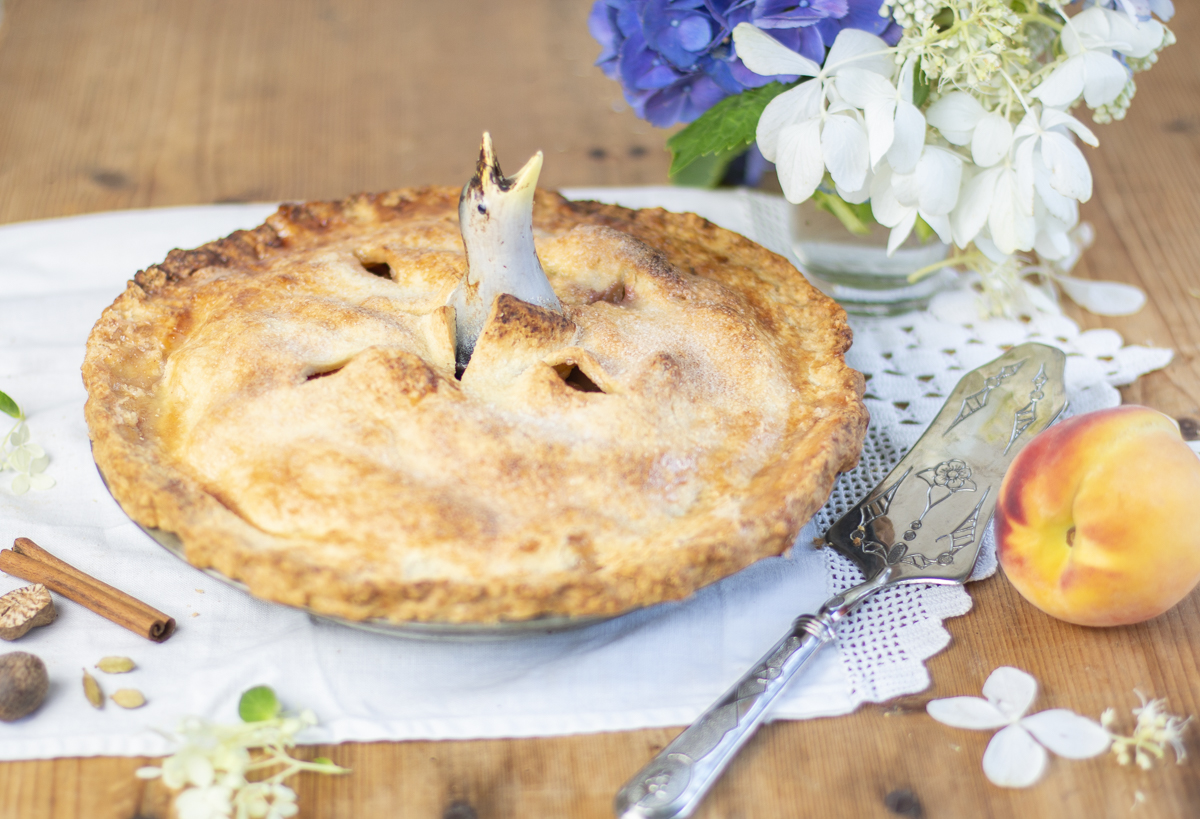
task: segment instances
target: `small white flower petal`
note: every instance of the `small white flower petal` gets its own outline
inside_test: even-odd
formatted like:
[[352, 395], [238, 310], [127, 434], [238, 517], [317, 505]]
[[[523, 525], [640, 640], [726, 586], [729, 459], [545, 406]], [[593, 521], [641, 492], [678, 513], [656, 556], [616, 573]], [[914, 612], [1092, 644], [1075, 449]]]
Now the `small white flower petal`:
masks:
[[948, 214], [934, 214], [921, 211], [919, 214], [925, 221], [937, 234], [940, 240], [946, 244], [950, 244], [953, 240], [951, 221]]
[[817, 117], [820, 112], [822, 83], [810, 80], [779, 95], [768, 104], [760, 117], [756, 130], [756, 139], [760, 150], [768, 161], [776, 162], [779, 136], [783, 129]]
[[980, 103], [972, 95], [959, 91], [948, 94], [930, 106], [926, 113], [928, 124], [939, 130], [947, 140], [956, 145], [968, 145], [971, 141], [973, 130], [986, 112]]
[[[1030, 139], [1022, 142], [1017, 148], [1013, 165], [1011, 172], [1004, 172], [1013, 178], [1017, 197], [1023, 212], [1032, 215], [1035, 211], [1035, 201], [1036, 179], [1039, 167], [1045, 167], [1036, 160], [1040, 139]], [[1046, 184], [1051, 185], [1050, 180], [1052, 176], [1046, 168]]]
[[1042, 288], [1034, 285], [1029, 282], [1022, 280], [1020, 284], [1025, 296], [1037, 311], [1051, 315], [1061, 315], [1062, 311], [1054, 300], [1047, 296]]
[[179, 768], [173, 769], [164, 763], [162, 778], [164, 785], [168, 788], [175, 790], [181, 789], [188, 784], [186, 774]]
[[887, 153], [887, 158], [890, 165], [898, 171], [906, 173], [913, 170], [920, 158], [925, 144], [926, 130], [926, 121], [924, 115], [910, 102], [900, 101], [896, 106], [893, 142]]
[[999, 787], [1022, 788], [1034, 784], [1044, 773], [1048, 759], [1046, 751], [1021, 725], [1010, 725], [997, 733], [988, 744], [982, 759], [983, 772], [991, 782]]
[[850, 65], [880, 74], [890, 79], [894, 75], [896, 67], [891, 50], [885, 41], [878, 37], [860, 29], [845, 28], [837, 36], [827, 56], [824, 64], [827, 75], [834, 75], [841, 69]]
[[1043, 135], [1041, 143], [1041, 156], [1050, 175], [1049, 183], [1052, 188], [1063, 195], [1082, 202], [1088, 201], [1092, 194], [1092, 177], [1085, 157], [1071, 139], [1058, 133], [1052, 132]]
[[[1100, 38], [1088, 32], [1088, 23], [1090, 19], [1087, 13], [1092, 10], [1088, 9], [1069, 19], [1062, 32], [1060, 41], [1064, 52], [1070, 58], [1076, 57], [1086, 49], [1088, 40], [1093, 42]], [[1107, 22], [1102, 20], [1099, 24], [1107, 35]]]
[[921, 189], [919, 176], [915, 167], [912, 172], [903, 174], [893, 170], [891, 181], [891, 190], [898, 203], [905, 208], [916, 209], [919, 205]]
[[825, 164], [837, 186], [852, 190], [858, 190], [863, 186], [870, 166], [870, 150], [865, 128], [854, 117], [834, 115], [826, 118], [821, 135], [821, 146]]
[[868, 171], [867, 178], [864, 183], [863, 187], [857, 190], [851, 191], [835, 184], [835, 188], [838, 196], [848, 203], [853, 204], [861, 204], [867, 202], [870, 198], [871, 187], [873, 183], [874, 175]]
[[161, 777], [162, 773], [162, 769], [158, 767], [147, 766], [139, 768], [135, 772], [135, 776], [140, 779], [155, 779]]
[[12, 452], [8, 459], [9, 466], [19, 472], [29, 472], [33, 458], [27, 450], [23, 447], [19, 447]]
[[1100, 724], [1065, 709], [1051, 709], [1022, 719], [1020, 723], [1035, 739], [1055, 754], [1070, 759], [1084, 759], [1096, 756], [1106, 751], [1111, 743], [1111, 736]]
[[1034, 152], [1032, 157], [1033, 173], [1037, 197], [1036, 208], [1039, 201], [1050, 215], [1067, 226], [1078, 224], [1078, 205], [1076, 200], [1063, 195], [1053, 188], [1050, 182], [1050, 172], [1045, 166], [1040, 152]]
[[1029, 93], [1031, 97], [1041, 100], [1044, 104], [1057, 108], [1066, 108], [1083, 94], [1087, 78], [1084, 55], [1080, 54], [1071, 57], [1055, 68], [1048, 78]]
[[225, 819], [233, 811], [232, 794], [228, 789], [217, 786], [188, 788], [177, 796], [174, 805], [180, 819]]
[[29, 479], [31, 488], [41, 491], [49, 490], [56, 485], [55, 479], [45, 474], [32, 474]]
[[988, 730], [1008, 725], [1012, 720], [990, 701], [976, 697], [962, 696], [949, 698], [931, 700], [927, 705], [926, 709], [930, 716], [941, 723], [954, 727], [978, 730]]
[[846, 101], [859, 108], [864, 110], [872, 103], [897, 99], [897, 89], [887, 78], [869, 70], [851, 65], [837, 72], [836, 83], [837, 90]]
[[1165, 32], [1161, 24], [1153, 20], [1138, 21], [1127, 16], [1127, 15], [1109, 15], [1111, 38], [1115, 49], [1129, 57], [1138, 58], [1145, 58], [1161, 45]]
[[1022, 670], [1008, 666], [1002, 666], [995, 669], [985, 682], [983, 688], [983, 695], [997, 707], [999, 711], [1013, 720], [1020, 718], [1033, 703], [1037, 695], [1038, 685], [1035, 678]]
[[1129, 315], [1137, 312], [1144, 306], [1146, 299], [1145, 293], [1135, 286], [1116, 282], [1098, 281], [1055, 275], [1053, 279], [1072, 300], [1089, 311], [1098, 315], [1118, 316]]
[[[1090, 51], [1082, 55], [1086, 79], [1083, 91], [1085, 103], [1092, 109], [1111, 103], [1121, 94], [1129, 80], [1129, 72], [1116, 58], [1106, 54]], [[1052, 105], [1048, 99], [1042, 97], [1043, 101]]]
[[1043, 130], [1035, 113], [1031, 111], [1024, 116], [1018, 125], [1014, 132], [1014, 142], [1020, 142], [1029, 137], [1039, 135]]
[[741, 23], [733, 29], [733, 38], [737, 55], [748, 68], [755, 73], [764, 76], [788, 75], [817, 76], [821, 67], [811, 60], [790, 49], [762, 30], [748, 23]]
[[1010, 255], [1019, 251], [1031, 251], [1036, 237], [1036, 223], [1032, 215], [1023, 209], [1015, 175], [1011, 173], [1002, 173], [998, 179], [988, 219], [988, 228], [995, 245], [1002, 253]]
[[1041, 125], [1043, 129], [1048, 130], [1058, 127], [1064, 127], [1072, 131], [1084, 142], [1094, 147], [1099, 144], [1095, 134], [1076, 118], [1065, 112], [1046, 107], [1042, 112]]
[[11, 485], [11, 491], [16, 495], [22, 495], [29, 491], [31, 484], [31, 480], [28, 475], [21, 473], [14, 478]]
[[[1042, 260], [1059, 260], [1068, 256], [1072, 249], [1068, 234], [1058, 225], [1051, 226], [1043, 225], [1039, 231], [1035, 242], [1034, 249]], [[1051, 218], [1047, 221], [1055, 221]]]
[[896, 88], [883, 76], [860, 68], [848, 67], [838, 73], [836, 84], [837, 91], [845, 101], [864, 111], [870, 147], [871, 166], [875, 166], [892, 145], [897, 96]]
[[1112, 45], [1111, 16], [1107, 10], [1097, 7], [1091, 7], [1070, 18], [1063, 30], [1062, 37], [1063, 46], [1068, 54], [1076, 54], [1084, 49], [1102, 47], [1106, 44]]
[[799, 124], [786, 127], [780, 133], [775, 162], [780, 183], [786, 198], [795, 205], [810, 198], [822, 180], [825, 169], [821, 146], [820, 119], [812, 118]]
[[996, 167], [976, 174], [963, 185], [958, 204], [951, 216], [955, 244], [964, 248], [974, 240], [987, 223], [993, 200], [998, 178], [1003, 169]]
[[882, 225], [889, 227], [894, 227], [900, 223], [913, 208], [902, 204], [897, 198], [893, 184], [895, 176], [890, 167], [884, 164], [875, 175], [872, 181], [870, 191], [870, 198], [873, 217]]
[[27, 426], [24, 422], [20, 422], [16, 427], [10, 436], [9, 441], [11, 444], [18, 447], [25, 443], [29, 440], [30, 434]]
[[1013, 140], [1013, 128], [1008, 119], [997, 113], [991, 112], [982, 117], [975, 129], [971, 142], [972, 156], [976, 165], [985, 168], [993, 166], [1008, 154]]
[[902, 66], [897, 78], [897, 88], [899, 92], [901, 101], [911, 104], [913, 99], [914, 85], [914, 76], [918, 59], [916, 56], [910, 56]]
[[869, 159], [871, 167], [876, 167], [894, 144], [895, 134], [895, 117], [897, 104], [895, 100], [881, 100], [869, 104], [864, 110], [870, 152]]
[[1001, 265], [1009, 261], [1009, 255], [1001, 251], [996, 245], [989, 235], [985, 231], [974, 237], [974, 242], [977, 249], [996, 265]]
[[1130, 18], [1136, 21], [1137, 17], [1137, 9], [1134, 0], [1116, 0], [1116, 4], [1121, 7]]
[[204, 788], [212, 785], [215, 779], [215, 772], [211, 761], [205, 756], [198, 752], [193, 752], [184, 761], [184, 770], [186, 774], [187, 781], [199, 788]]
[[895, 252], [907, 239], [914, 227], [918, 215], [915, 209], [908, 212], [905, 216], [892, 230], [889, 235], [887, 251], [888, 257], [892, 256]]
[[917, 181], [919, 208], [925, 212], [941, 215], [949, 214], [957, 204], [962, 180], [962, 159], [955, 154], [942, 148], [928, 146], [917, 165], [915, 176]]

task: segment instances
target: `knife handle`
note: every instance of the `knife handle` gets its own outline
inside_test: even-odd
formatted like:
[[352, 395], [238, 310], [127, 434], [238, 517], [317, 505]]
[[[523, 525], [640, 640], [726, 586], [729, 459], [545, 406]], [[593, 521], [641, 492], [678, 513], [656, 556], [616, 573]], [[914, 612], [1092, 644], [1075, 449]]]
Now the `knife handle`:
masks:
[[816, 653], [834, 638], [837, 624], [888, 581], [888, 572], [827, 601], [816, 614], [805, 614], [795, 620], [790, 631], [771, 648], [758, 663], [630, 780], [616, 795], [614, 809], [618, 819], [672, 819], [689, 816], [732, 759], [766, 717], [770, 705], [787, 684]]

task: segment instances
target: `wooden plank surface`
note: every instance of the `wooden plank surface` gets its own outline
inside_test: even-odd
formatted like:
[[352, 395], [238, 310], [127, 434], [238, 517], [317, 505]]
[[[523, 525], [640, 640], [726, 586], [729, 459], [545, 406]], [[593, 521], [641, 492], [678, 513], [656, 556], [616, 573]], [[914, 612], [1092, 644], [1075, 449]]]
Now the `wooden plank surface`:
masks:
[[[662, 183], [665, 178], [664, 134], [634, 118], [614, 85], [591, 66], [598, 49], [586, 32], [587, 0], [427, 3], [410, 0], [107, 0], [8, 0], [0, 43], [0, 223], [119, 208], [233, 201], [330, 198], [357, 191], [427, 183], [459, 183], [469, 175], [481, 130], [491, 129], [501, 154], [515, 164], [539, 148], [547, 154], [543, 180], [547, 186]], [[1194, 760], [1145, 772], [1118, 767], [1108, 757], [1082, 762], [1054, 760], [1046, 780], [1028, 791], [1004, 791], [986, 783], [978, 766], [988, 735], [945, 728], [924, 715], [923, 703], [936, 695], [976, 694], [989, 671], [1004, 663], [1026, 668], [1043, 683], [1040, 707], [1064, 706], [1088, 715], [1137, 704], [1133, 689], [1168, 699], [1175, 713], [1200, 714], [1200, 595], [1194, 594], [1166, 616], [1136, 627], [1092, 631], [1054, 621], [1025, 604], [1000, 575], [973, 586], [974, 612], [948, 622], [954, 643], [929, 663], [933, 686], [921, 695], [863, 708], [850, 717], [768, 725], [737, 760], [697, 816], [717, 817], [1171, 817], [1200, 814], [1200, 773]], [[1151, 295], [1149, 305], [1136, 316], [1114, 320], [1068, 310], [1085, 327], [1113, 327], [1130, 342], [1173, 347], [1176, 361], [1124, 390], [1124, 397], [1200, 423], [1200, 58], [1200, 11], [1179, 2], [1176, 45], [1140, 83], [1129, 120], [1099, 129], [1102, 147], [1090, 153], [1097, 194], [1082, 210], [1099, 235], [1078, 274], [1139, 284]], [[299, 777], [301, 817], [608, 817], [613, 791], [679, 729], [656, 729], [615, 734], [503, 741], [374, 743], [308, 748], [355, 769], [351, 777]], [[134, 779], [138, 759], [65, 759], [0, 764], [0, 816], [27, 819], [146, 819], [168, 815], [169, 797], [159, 785]]]

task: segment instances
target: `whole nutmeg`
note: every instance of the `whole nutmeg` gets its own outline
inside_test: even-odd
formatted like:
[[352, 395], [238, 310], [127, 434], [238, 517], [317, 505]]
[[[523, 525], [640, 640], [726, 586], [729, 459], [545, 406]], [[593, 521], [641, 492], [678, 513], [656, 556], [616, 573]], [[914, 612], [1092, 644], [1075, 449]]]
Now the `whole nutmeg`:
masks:
[[12, 652], [0, 656], [0, 721], [11, 722], [25, 716], [38, 708], [45, 698], [49, 685], [49, 678], [43, 661], [35, 655], [25, 652]]

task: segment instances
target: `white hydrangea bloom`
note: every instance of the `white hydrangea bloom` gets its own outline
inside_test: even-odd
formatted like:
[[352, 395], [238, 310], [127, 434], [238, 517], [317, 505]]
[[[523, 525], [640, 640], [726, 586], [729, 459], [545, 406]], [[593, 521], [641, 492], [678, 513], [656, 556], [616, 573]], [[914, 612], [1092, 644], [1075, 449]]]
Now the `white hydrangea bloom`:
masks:
[[[318, 722], [310, 709], [295, 715], [229, 725], [216, 724], [194, 717], [184, 719], [178, 730], [183, 745], [159, 767], [143, 767], [135, 775], [145, 779], [161, 778], [169, 788], [181, 791], [174, 802], [180, 819], [247, 819], [286, 819], [297, 814], [296, 793], [281, 782], [302, 770], [338, 774], [348, 771], [326, 760], [304, 761], [290, 756], [286, 749], [294, 745], [296, 734]], [[248, 782], [247, 773], [278, 768], [262, 781]], [[261, 754], [251, 757], [251, 749], [259, 749]]]
[[757, 142], [764, 157], [775, 163], [784, 195], [795, 204], [810, 199], [828, 170], [837, 187], [852, 196], [866, 187], [872, 163], [869, 139], [863, 115], [839, 93], [835, 84], [840, 72], [851, 68], [874, 72], [889, 81], [896, 70], [889, 46], [880, 38], [858, 29], [844, 29], [835, 40], [822, 67], [792, 51], [766, 33], [745, 22], [734, 29], [733, 35], [738, 55], [749, 69], [763, 75], [797, 74], [814, 78], [776, 97], [766, 107], [757, 126]]
[[14, 494], [19, 495], [25, 494], [30, 489], [46, 490], [55, 487], [55, 480], [44, 473], [49, 463], [49, 458], [42, 447], [31, 442], [28, 428], [23, 413], [0, 444], [0, 469], [6, 470], [11, 469], [17, 473], [10, 486]]
[[1136, 21], [1125, 14], [1098, 7], [1092, 7], [1068, 19], [1062, 32], [1062, 46], [1069, 58], [1058, 65], [1046, 80], [1031, 92], [1031, 96], [1052, 107], [1066, 108], [1082, 96], [1089, 107], [1095, 108], [1108, 105], [1117, 99], [1125, 88], [1130, 76], [1130, 71], [1113, 56], [1114, 51], [1129, 57], [1146, 58], [1162, 44], [1165, 34], [1163, 26], [1155, 20]]
[[1044, 773], [1048, 760], [1047, 749], [1065, 758], [1082, 759], [1096, 756], [1107, 750], [1112, 740], [1108, 731], [1099, 724], [1065, 709], [1054, 709], [1026, 716], [1037, 695], [1037, 682], [1031, 675], [1019, 669], [1003, 666], [994, 670], [983, 686], [984, 698], [966, 696], [932, 700], [927, 705], [927, 711], [935, 720], [954, 727], [978, 730], [1000, 729], [988, 744], [982, 760], [984, 773], [990, 781], [1001, 787], [1020, 788], [1034, 784]]
[[864, 112], [870, 152], [870, 165], [874, 169], [886, 155], [889, 166], [901, 173], [910, 173], [920, 159], [926, 136], [926, 118], [913, 103], [915, 60], [909, 60], [902, 67], [896, 85], [880, 73], [852, 66], [842, 69], [836, 77], [836, 87], [843, 99]]
[[920, 159], [910, 173], [904, 174], [895, 171], [886, 163], [877, 171], [871, 189], [872, 210], [879, 224], [892, 228], [887, 249], [892, 254], [909, 237], [919, 216], [937, 232], [942, 241], [949, 243], [953, 240], [950, 214], [958, 201], [964, 161], [951, 151], [935, 146], [925, 145]]
[[210, 785], [189, 788], [181, 793], [175, 800], [175, 807], [180, 819], [228, 819], [233, 809], [232, 799], [233, 793], [231, 788], [218, 785]]
[[[775, 166], [785, 197], [794, 204], [805, 201], [830, 180], [842, 200], [855, 205], [869, 201], [874, 219], [891, 230], [888, 253], [895, 252], [922, 219], [945, 241], [965, 251], [953, 260], [995, 281], [992, 309], [1001, 312], [1015, 303], [1003, 294], [1020, 290], [1020, 277], [1035, 272], [1059, 282], [1066, 293], [1094, 312], [1122, 316], [1145, 301], [1139, 290], [1109, 283], [1097, 286], [1067, 276], [1080, 251], [1079, 204], [1092, 196], [1092, 175], [1077, 140], [1095, 146], [1095, 135], [1067, 112], [1082, 99], [1098, 123], [1123, 117], [1136, 89], [1132, 76], [1154, 64], [1158, 52], [1174, 42], [1174, 35], [1153, 17], [1168, 19], [1174, 12], [1171, 0], [1086, 0], [1077, 14], [1068, 16], [1069, 2], [1054, 0], [1015, 9], [1008, 0], [884, 0], [879, 14], [892, 17], [905, 30], [895, 48], [859, 29], [843, 29], [820, 66], [750, 24], [742, 23], [732, 32], [736, 52], [749, 69], [765, 76], [788, 74], [809, 78], [771, 100], [756, 125], [757, 146]], [[919, 91], [930, 97], [928, 106], [913, 103]]]

